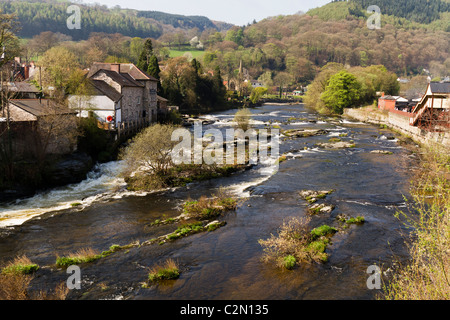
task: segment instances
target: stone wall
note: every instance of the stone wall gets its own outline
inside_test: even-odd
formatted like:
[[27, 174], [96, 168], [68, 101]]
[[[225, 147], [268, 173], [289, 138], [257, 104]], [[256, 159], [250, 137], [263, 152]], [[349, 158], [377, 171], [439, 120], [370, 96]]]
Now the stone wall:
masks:
[[422, 144], [427, 144], [431, 142], [435, 142], [450, 148], [450, 132], [429, 132], [410, 125], [410, 117], [401, 113], [383, 112], [369, 108], [361, 108], [357, 109], [344, 109], [344, 115], [358, 120], [364, 122], [380, 125], [382, 124], [392, 128], [406, 135], [410, 136], [413, 140]]

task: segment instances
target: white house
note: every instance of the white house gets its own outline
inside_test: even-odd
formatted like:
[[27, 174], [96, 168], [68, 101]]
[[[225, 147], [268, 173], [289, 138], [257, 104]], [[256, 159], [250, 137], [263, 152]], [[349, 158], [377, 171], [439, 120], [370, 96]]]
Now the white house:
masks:
[[69, 97], [69, 107], [78, 111], [78, 117], [89, 117], [91, 112], [100, 122], [113, 122], [117, 126], [122, 119], [121, 114], [122, 95], [109, 85], [102, 81], [92, 80], [92, 95], [88, 96], [82, 96], [78, 95]]

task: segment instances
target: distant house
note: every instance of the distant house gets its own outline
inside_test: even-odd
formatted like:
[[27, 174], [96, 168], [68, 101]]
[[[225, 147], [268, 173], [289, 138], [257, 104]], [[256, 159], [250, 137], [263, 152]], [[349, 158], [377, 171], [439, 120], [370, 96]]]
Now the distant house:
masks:
[[428, 84], [426, 92], [421, 99], [413, 109], [414, 116], [410, 120], [410, 124], [413, 126], [418, 126], [429, 129], [435, 129], [436, 127], [443, 127], [450, 128], [450, 82], [432, 82]]
[[6, 84], [7, 90], [11, 93], [15, 100], [16, 99], [37, 99], [40, 92], [38, 88], [34, 85], [32, 83], [26, 82], [21, 82], [15, 81], [17, 82], [9, 82]]
[[263, 87], [264, 85], [262, 81], [255, 80], [251, 80], [248, 82], [250, 82], [252, 87], [254, 88]]
[[378, 100], [378, 108], [382, 110], [392, 111], [397, 110], [404, 110], [408, 108], [410, 101], [400, 96], [383, 95], [385, 94], [383, 92], [381, 97]]
[[158, 113], [164, 113], [168, 112], [168, 99], [166, 99], [158, 95], [157, 97], [158, 105]]
[[148, 123], [156, 121], [157, 117], [157, 88], [158, 80], [138, 69], [134, 64], [126, 63], [94, 63], [87, 76], [92, 82], [94, 89], [94, 93], [88, 98], [80, 96], [73, 96], [69, 97], [70, 107], [79, 111], [79, 116], [86, 117], [90, 114], [94, 114], [100, 122], [111, 123], [118, 127], [122, 124], [129, 124]]
[[16, 57], [15, 59], [5, 64], [11, 69], [11, 74], [13, 81], [24, 81], [28, 80], [36, 74], [37, 68], [34, 62], [27, 63], [23, 62], [21, 58], [20, 57]]

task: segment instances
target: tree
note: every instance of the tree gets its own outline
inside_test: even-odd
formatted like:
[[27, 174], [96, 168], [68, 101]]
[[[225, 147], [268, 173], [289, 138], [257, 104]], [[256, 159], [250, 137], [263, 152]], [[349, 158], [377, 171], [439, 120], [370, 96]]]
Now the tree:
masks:
[[277, 74], [274, 79], [274, 84], [278, 86], [279, 86], [279, 95], [280, 99], [282, 97], [283, 89], [288, 85], [289, 85], [292, 80], [292, 78], [290, 74], [286, 72], [281, 72]]
[[61, 47], [55, 47], [45, 52], [45, 53], [39, 63], [42, 68], [41, 79], [43, 88], [48, 91], [53, 88], [52, 93], [60, 93], [64, 95], [69, 83], [70, 74], [79, 70], [79, 64], [76, 56], [72, 52], [65, 48]]
[[259, 103], [260, 98], [268, 92], [268, 89], [263, 87], [258, 87], [253, 89], [251, 94], [250, 97], [250, 101], [254, 104], [256, 104], [258, 101]]
[[[147, 73], [157, 79], [157, 80], [160, 80], [160, 76], [161, 70], [160, 70], [158, 58], [154, 55], [152, 55], [150, 59], [149, 64], [147, 71]], [[162, 89], [160, 81], [158, 81], [158, 85], [157, 83], [158, 89], [158, 94], [162, 94]]]
[[342, 70], [336, 74], [331, 77], [324, 91], [321, 96], [321, 99], [328, 108], [333, 112], [338, 114], [342, 114], [344, 108], [352, 107], [360, 98], [359, 91], [361, 86], [354, 75], [345, 70]]
[[0, 129], [0, 169], [3, 169], [1, 173], [0, 183], [1, 185], [3, 179], [11, 180], [14, 176], [14, 163], [13, 146], [11, 124], [9, 105], [8, 100], [13, 97], [14, 93], [10, 92], [7, 85], [5, 85], [10, 79], [12, 70], [9, 63], [17, 54], [19, 50], [19, 41], [16, 35], [18, 28], [14, 15], [2, 14], [0, 12], [0, 47], [2, 51], [0, 59], [0, 77], [1, 111], [0, 115], [6, 119], [6, 128], [2, 131]]
[[147, 71], [149, 67], [151, 58], [154, 54], [153, 53], [153, 45], [151, 39], [147, 39], [145, 42], [138, 61], [137, 66], [140, 70]]
[[129, 175], [134, 172], [139, 170], [148, 175], [163, 176], [167, 174], [169, 169], [172, 165], [172, 159], [171, 152], [178, 142], [172, 141], [172, 133], [177, 127], [170, 125], [165, 125], [157, 124], [145, 129], [134, 138], [131, 143], [120, 156], [127, 164], [125, 174]]
[[2, 14], [0, 10], [0, 57], [0, 68], [6, 63], [10, 61], [16, 57], [20, 51], [20, 47], [19, 40], [16, 35], [19, 29], [16, 19], [15, 15], [11, 14]]
[[246, 108], [244, 108], [237, 111], [234, 117], [234, 122], [236, 122], [236, 126], [238, 129], [242, 129], [244, 132], [251, 128], [250, 122], [252, 114], [250, 110]]
[[56, 33], [49, 31], [44, 31], [39, 34], [34, 36], [29, 42], [27, 46], [34, 55], [40, 56], [50, 49], [57, 46], [62, 42], [71, 40], [71, 37], [60, 33]]
[[192, 84], [195, 84], [196, 71], [185, 57], [178, 57], [169, 60], [161, 74], [161, 82], [163, 89], [171, 103], [187, 109], [194, 107], [196, 103], [195, 88]]
[[138, 62], [145, 45], [143, 39], [138, 37], [133, 37], [135, 38], [132, 38], [129, 45], [130, 51], [130, 56], [136, 64], [137, 61]]

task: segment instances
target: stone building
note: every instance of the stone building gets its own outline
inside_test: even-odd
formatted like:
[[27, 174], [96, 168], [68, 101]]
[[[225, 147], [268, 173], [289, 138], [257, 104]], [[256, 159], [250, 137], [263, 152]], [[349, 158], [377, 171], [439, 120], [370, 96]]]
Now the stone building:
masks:
[[[94, 92], [88, 99], [78, 96], [73, 96], [69, 97], [69, 101], [71, 108], [78, 109], [84, 109], [78, 114], [84, 117], [88, 115], [87, 111], [91, 111], [101, 123], [113, 123], [117, 128], [124, 124], [135, 124], [150, 123], [156, 121], [157, 115], [157, 88], [158, 80], [153, 77], [148, 75], [139, 69], [134, 64], [128, 63], [94, 63], [87, 76], [91, 81], [94, 88]], [[79, 102], [84, 99], [84, 104]]]

